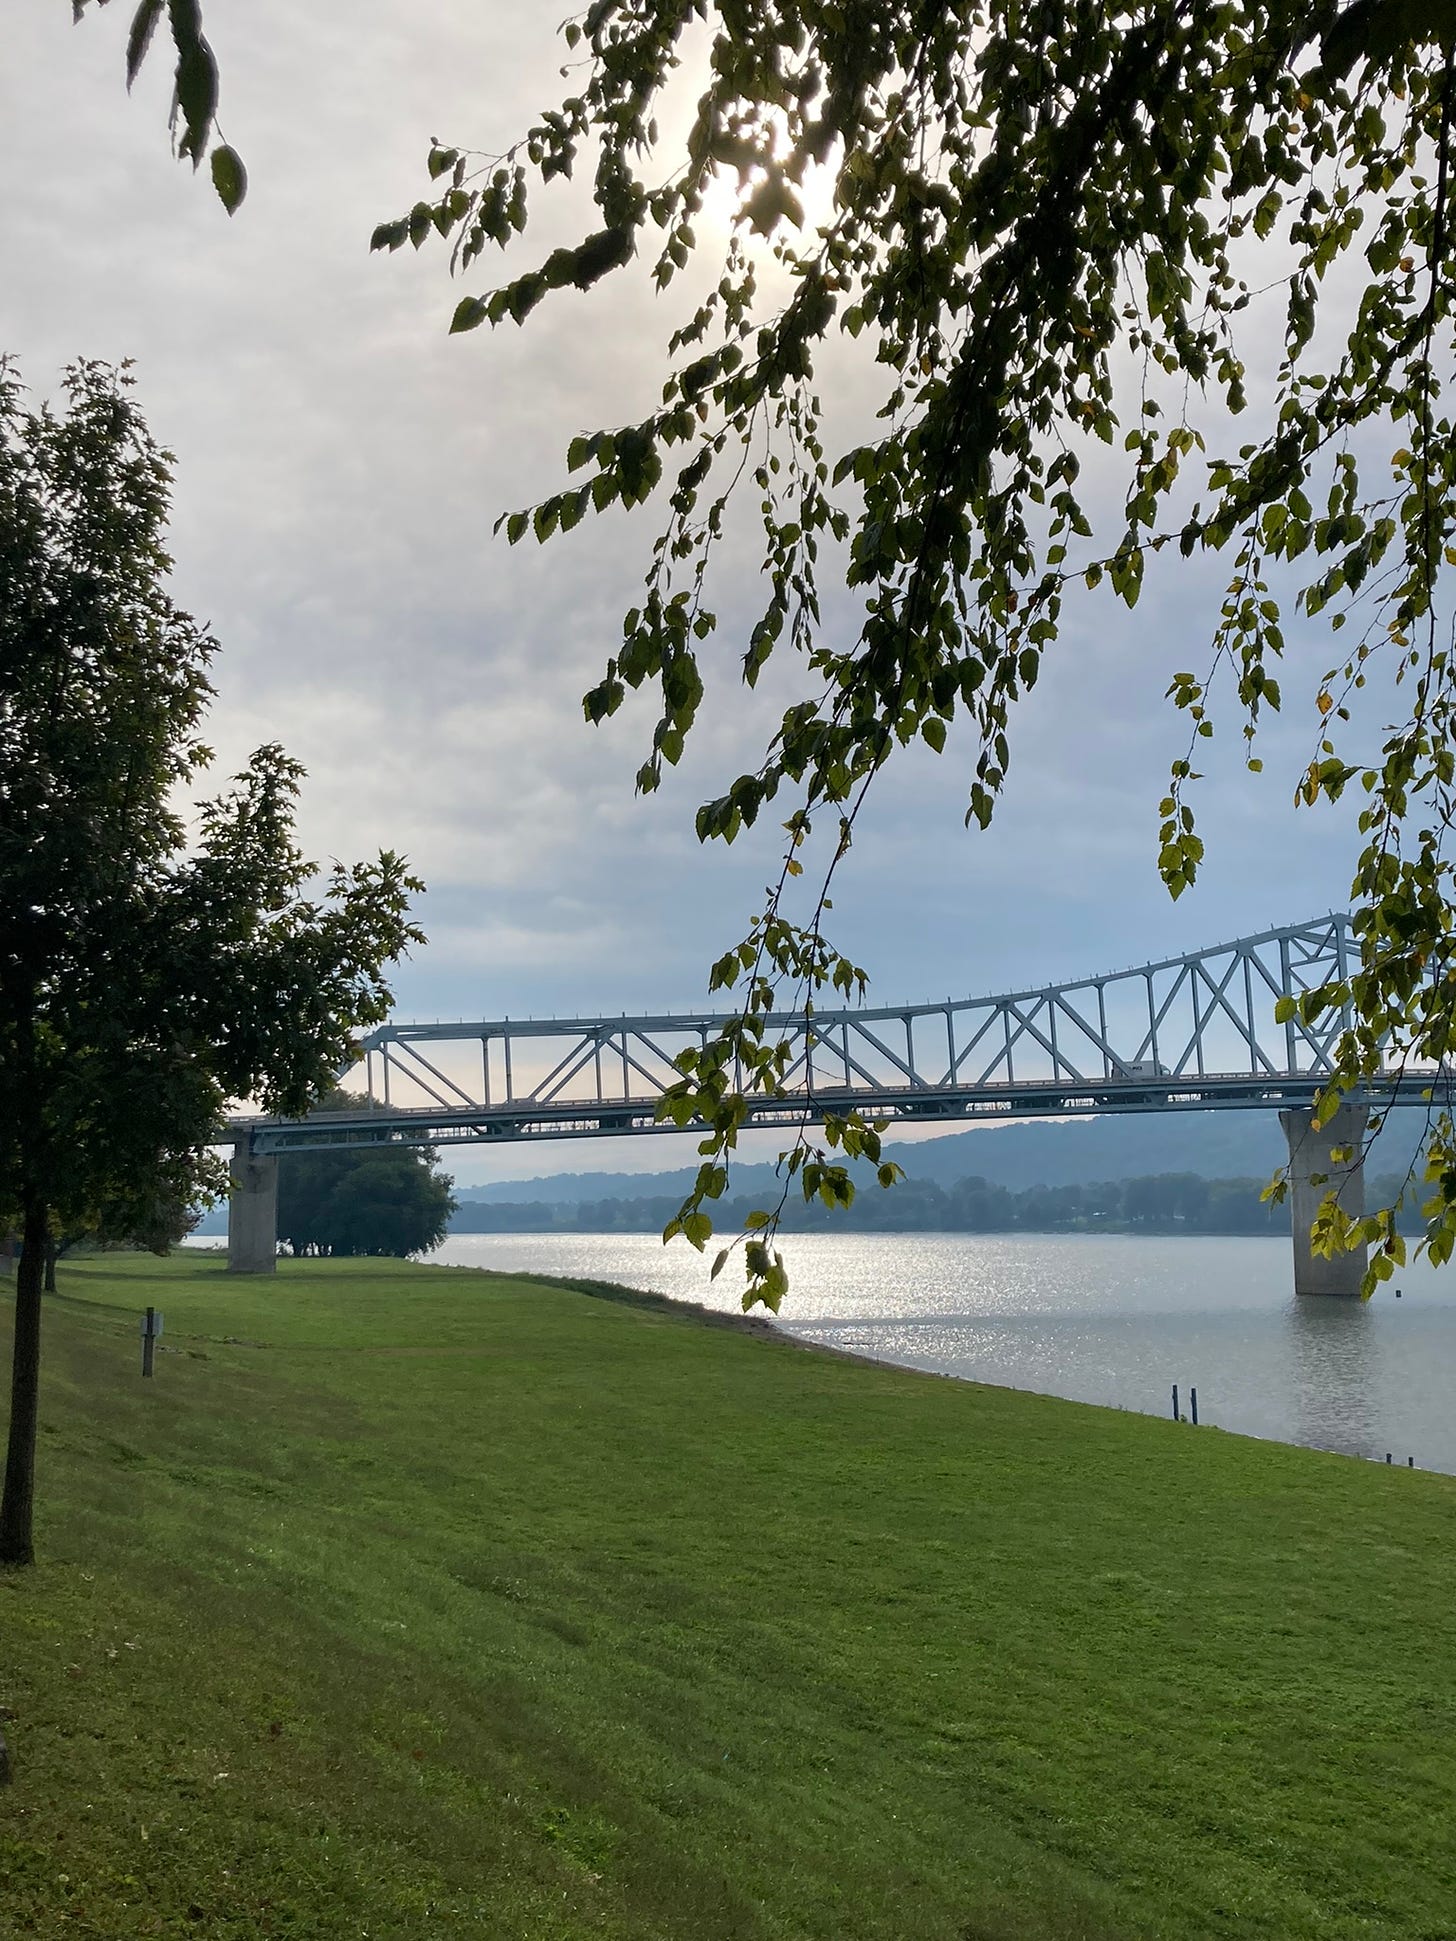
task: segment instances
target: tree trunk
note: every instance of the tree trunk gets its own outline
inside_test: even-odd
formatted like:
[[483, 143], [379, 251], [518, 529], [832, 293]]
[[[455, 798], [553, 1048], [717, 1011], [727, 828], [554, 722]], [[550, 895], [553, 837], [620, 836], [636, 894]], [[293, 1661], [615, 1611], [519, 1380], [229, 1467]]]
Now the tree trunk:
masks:
[[56, 1293], [56, 1267], [59, 1249], [55, 1240], [51, 1239], [47, 1245], [45, 1255], [43, 1291], [49, 1294]]
[[0, 1499], [0, 1565], [29, 1565], [34, 1562], [33, 1521], [35, 1455], [37, 1438], [42, 1294], [50, 1238], [48, 1213], [43, 1202], [29, 1202], [25, 1210], [23, 1249], [16, 1274], [13, 1361], [9, 1433], [3, 1495]]

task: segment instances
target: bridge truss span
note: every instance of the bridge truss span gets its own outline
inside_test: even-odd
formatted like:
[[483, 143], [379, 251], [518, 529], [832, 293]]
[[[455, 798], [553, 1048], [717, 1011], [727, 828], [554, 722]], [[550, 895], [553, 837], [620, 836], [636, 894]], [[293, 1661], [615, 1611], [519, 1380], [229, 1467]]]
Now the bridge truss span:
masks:
[[[791, 1047], [782, 1095], [752, 1097], [751, 1123], [790, 1128], [808, 1111], [859, 1109], [902, 1122], [1221, 1107], [1306, 1107], [1330, 1074], [1334, 1047], [1349, 1018], [1337, 1010], [1313, 1026], [1274, 1023], [1275, 1001], [1344, 977], [1355, 955], [1346, 915], [1333, 914], [1190, 954], [1068, 983], [944, 1003], [774, 1014], [769, 1027]], [[726, 1016], [703, 1013], [384, 1025], [361, 1041], [364, 1090], [358, 1108], [296, 1122], [248, 1121], [250, 1147], [258, 1153], [386, 1141], [443, 1144], [673, 1131], [654, 1120], [658, 1096], [678, 1078], [677, 1055], [718, 1035]]]

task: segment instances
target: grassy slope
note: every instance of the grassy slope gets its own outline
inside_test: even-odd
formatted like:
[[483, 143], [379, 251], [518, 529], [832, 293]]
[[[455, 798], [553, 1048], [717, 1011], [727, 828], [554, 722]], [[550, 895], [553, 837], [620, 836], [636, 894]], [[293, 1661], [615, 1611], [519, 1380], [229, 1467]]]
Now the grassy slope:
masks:
[[[1455, 1483], [1134, 1417], [836, 1361], [643, 1304], [456, 1271], [354, 1263], [286, 1264], [274, 1285], [228, 1281], [216, 1261], [101, 1260], [66, 1272], [49, 1316], [39, 1569], [0, 1581], [0, 1691], [19, 1780], [0, 1800], [0, 1934], [54, 1936], [520, 1937], [839, 1937], [963, 1941], [995, 1937], [1447, 1937], [1456, 1932]], [[149, 1298], [167, 1310], [157, 1381], [137, 1379], [136, 1314]]]

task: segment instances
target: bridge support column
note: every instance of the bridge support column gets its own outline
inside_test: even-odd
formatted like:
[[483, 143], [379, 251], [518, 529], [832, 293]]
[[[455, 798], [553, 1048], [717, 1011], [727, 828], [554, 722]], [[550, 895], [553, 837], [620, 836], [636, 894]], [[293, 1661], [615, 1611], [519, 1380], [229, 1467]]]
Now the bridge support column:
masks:
[[230, 1166], [230, 1190], [228, 1232], [228, 1272], [267, 1275], [276, 1272], [277, 1248], [277, 1158], [272, 1155], [254, 1155], [242, 1144], [235, 1148]]
[[[1334, 1190], [1340, 1207], [1351, 1216], [1364, 1213], [1363, 1141], [1369, 1108], [1345, 1103], [1323, 1127], [1316, 1131], [1310, 1109], [1292, 1109], [1279, 1112], [1290, 1153], [1290, 1195], [1296, 1295], [1358, 1295], [1367, 1264], [1366, 1245], [1325, 1259], [1311, 1252], [1310, 1230], [1322, 1201]], [[1332, 1150], [1349, 1148], [1353, 1156], [1347, 1164], [1336, 1165], [1331, 1158]]]

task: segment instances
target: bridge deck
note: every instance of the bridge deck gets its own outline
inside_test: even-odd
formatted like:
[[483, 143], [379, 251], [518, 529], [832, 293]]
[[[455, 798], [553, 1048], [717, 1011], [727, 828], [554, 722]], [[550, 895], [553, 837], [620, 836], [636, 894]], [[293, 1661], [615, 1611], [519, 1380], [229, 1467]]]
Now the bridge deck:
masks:
[[[1307, 1107], [1328, 1081], [1347, 1012], [1335, 1007], [1313, 1023], [1273, 1022], [1276, 1000], [1343, 980], [1357, 955], [1345, 915], [1335, 914], [1180, 957], [1058, 986], [945, 1003], [778, 1014], [768, 1026], [790, 1046], [782, 1093], [749, 1096], [749, 1124], [791, 1128], [808, 1113], [857, 1109], [895, 1123], [960, 1122], [1097, 1113]], [[377, 1143], [446, 1144], [655, 1134], [677, 1129], [656, 1119], [658, 1097], [681, 1076], [675, 1061], [683, 1050], [710, 1042], [727, 1020], [722, 1014], [387, 1024], [366, 1036], [360, 1047], [367, 1089], [357, 1111], [315, 1114], [303, 1121], [240, 1117], [229, 1122], [229, 1135], [258, 1154]], [[1434, 1076], [1449, 1095], [1449, 1074], [1392, 1077], [1361, 1096], [1371, 1105], [1424, 1103]]]

